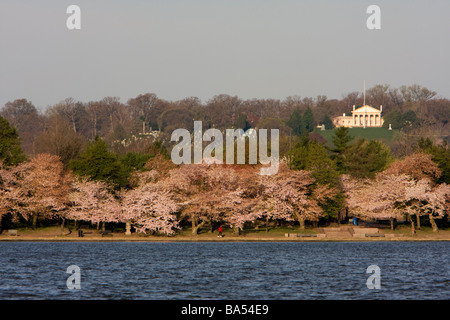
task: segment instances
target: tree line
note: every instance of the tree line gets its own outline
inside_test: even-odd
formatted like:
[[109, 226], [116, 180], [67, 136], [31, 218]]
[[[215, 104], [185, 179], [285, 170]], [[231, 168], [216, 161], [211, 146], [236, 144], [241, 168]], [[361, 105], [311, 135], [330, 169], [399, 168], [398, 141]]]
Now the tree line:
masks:
[[[19, 99], [8, 102], [0, 109], [0, 115], [7, 120], [18, 132], [21, 138], [22, 148], [27, 155], [46, 153], [59, 155], [64, 164], [77, 157], [83, 150], [87, 142], [99, 135], [117, 154], [125, 154], [129, 152], [147, 152], [152, 143], [142, 137], [149, 137], [151, 132], [158, 132], [158, 139], [166, 148], [170, 147], [170, 135], [176, 128], [184, 128], [192, 132], [194, 120], [202, 121], [204, 129], [215, 128], [223, 130], [230, 128], [254, 128], [279, 129], [285, 151], [294, 143], [287, 137], [300, 136], [306, 132], [312, 132], [316, 126], [324, 124], [326, 129], [333, 129], [332, 119], [352, 110], [352, 105], [361, 106], [363, 102], [362, 92], [351, 92], [338, 99], [329, 99], [324, 95], [313, 97], [290, 96], [284, 99], [242, 99], [236, 96], [219, 94], [204, 102], [195, 97], [189, 97], [176, 101], [167, 101], [152, 93], [141, 94], [123, 104], [118, 97], [106, 97], [100, 100], [84, 102], [69, 98], [47, 107], [40, 112], [28, 99]], [[417, 144], [419, 137], [429, 137], [434, 144], [449, 140], [449, 128], [450, 100], [438, 96], [436, 92], [419, 85], [403, 86], [399, 88], [392, 88], [388, 85], [376, 85], [366, 91], [366, 103], [377, 108], [382, 105], [386, 128], [390, 123], [393, 129], [398, 131], [392, 149], [396, 156], [404, 156], [414, 152], [413, 145]]]
[[[87, 143], [76, 157], [63, 158], [57, 152], [28, 155], [22, 151], [20, 137], [16, 129], [5, 119], [0, 117], [0, 199], [0, 217], [10, 223], [25, 223], [35, 228], [40, 224], [59, 222], [63, 229], [67, 221], [85, 221], [100, 226], [122, 224], [139, 232], [171, 234], [188, 225], [195, 235], [201, 227], [211, 230], [223, 223], [238, 231], [250, 227], [276, 225], [297, 225], [304, 229], [307, 222], [315, 225], [338, 218], [343, 210], [348, 211], [350, 215], [372, 220], [383, 219], [394, 221], [404, 216], [408, 217], [413, 228], [420, 228], [420, 218], [425, 216], [436, 231], [436, 219], [447, 218], [450, 198], [449, 187], [450, 152], [446, 144], [436, 144], [430, 139], [421, 138], [408, 156], [396, 157], [382, 141], [357, 139], [351, 136], [348, 128], [334, 129], [332, 147], [307, 131], [292, 139], [292, 145], [282, 157], [278, 173], [272, 176], [260, 176], [259, 165], [225, 165], [204, 159], [202, 164], [176, 166], [170, 159], [166, 148], [158, 139], [149, 144], [146, 152], [118, 153], [99, 135]], [[67, 137], [55, 135], [63, 140]]]

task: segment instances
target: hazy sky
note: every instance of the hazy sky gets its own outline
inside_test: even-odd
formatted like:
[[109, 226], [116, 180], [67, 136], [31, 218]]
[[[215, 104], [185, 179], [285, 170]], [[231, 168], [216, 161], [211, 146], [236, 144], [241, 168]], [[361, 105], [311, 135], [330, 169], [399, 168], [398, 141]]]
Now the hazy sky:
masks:
[[[294, 95], [313, 97], [321, 94], [338, 99], [349, 92], [362, 90], [364, 79], [368, 88], [376, 84], [390, 84], [393, 88], [417, 83], [435, 91], [441, 96], [450, 98], [450, 0], [393, 0], [385, 1], [345, 0], [132, 0], [70, 0], [0, 0], [0, 108], [8, 101], [21, 98], [30, 100], [40, 109], [69, 97], [85, 102], [115, 95], [123, 102], [142, 93], [151, 92], [164, 99], [175, 100], [195, 96], [205, 101], [220, 93], [236, 95], [244, 99], [259, 98], [283, 98]], [[366, 28], [367, 6], [375, 4], [381, 8], [381, 30], [370, 30]], [[81, 30], [67, 30], [67, 6], [75, 4], [81, 8]]]

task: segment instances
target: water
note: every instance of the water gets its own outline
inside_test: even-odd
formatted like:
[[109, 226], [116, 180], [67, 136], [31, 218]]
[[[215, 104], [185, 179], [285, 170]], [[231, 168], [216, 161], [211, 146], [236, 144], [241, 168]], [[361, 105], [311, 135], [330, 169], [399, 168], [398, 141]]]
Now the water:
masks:
[[[150, 299], [200, 299], [241, 300], [355, 299], [450, 299], [449, 242], [353, 242], [239, 243], [190, 243], [108, 242], [0, 242], [1, 261], [0, 266], [0, 300], [11, 299], [131, 299], [135, 300]], [[66, 282], [69, 275], [66, 270], [69, 265], [78, 265], [81, 271], [81, 290], [68, 290]], [[366, 273], [367, 266], [379, 265], [381, 272], [381, 288], [373, 291], [367, 288], [366, 281], [371, 274]]]

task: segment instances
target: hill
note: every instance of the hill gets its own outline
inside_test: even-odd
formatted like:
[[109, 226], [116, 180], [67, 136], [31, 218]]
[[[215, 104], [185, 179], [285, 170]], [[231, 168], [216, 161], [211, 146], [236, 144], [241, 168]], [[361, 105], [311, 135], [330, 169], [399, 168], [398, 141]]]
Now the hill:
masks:
[[[394, 133], [397, 130], [390, 130], [383, 128], [350, 128], [349, 131], [351, 135], [355, 139], [362, 138], [370, 140], [379, 140], [383, 141], [386, 145], [390, 145], [393, 139]], [[333, 130], [326, 130], [322, 131], [317, 128], [315, 132], [323, 136], [323, 137], [331, 148], [333, 146], [332, 141]]]

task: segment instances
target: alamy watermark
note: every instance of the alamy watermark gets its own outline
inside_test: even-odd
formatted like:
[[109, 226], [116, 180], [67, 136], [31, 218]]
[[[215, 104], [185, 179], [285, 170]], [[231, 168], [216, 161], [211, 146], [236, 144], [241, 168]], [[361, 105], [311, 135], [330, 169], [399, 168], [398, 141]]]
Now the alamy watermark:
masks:
[[[366, 285], [369, 290], [377, 289], [377, 290], [381, 289], [381, 268], [377, 265], [371, 265], [366, 268], [366, 273], [371, 275], [367, 278]], [[71, 265], [66, 269], [66, 273], [70, 274], [66, 282], [66, 285], [69, 290], [75, 290], [73, 289], [80, 290], [81, 288], [81, 270], [79, 266], [75, 265]]]
[[381, 29], [381, 10], [379, 6], [375, 5], [371, 5], [367, 8], [366, 12], [367, 14], [371, 14], [368, 18], [366, 22], [366, 25], [369, 30], [377, 30]]
[[381, 289], [381, 270], [379, 266], [377, 265], [371, 265], [366, 269], [366, 273], [371, 274], [368, 278], [366, 282], [367, 288], [372, 290], [375, 289]]
[[[81, 30], [81, 8], [77, 5], [71, 5], [66, 8], [66, 13], [71, 15], [66, 19], [66, 27], [70, 30]], [[366, 9], [366, 13], [371, 15], [366, 19], [366, 27], [370, 30], [381, 30], [381, 8], [377, 5], [371, 5]]]
[[[235, 140], [236, 142], [237, 155], [236, 159], [237, 164], [245, 164], [246, 152], [246, 141], [248, 141], [248, 164], [257, 164], [258, 158], [261, 164], [270, 166], [261, 168], [260, 175], [272, 175], [278, 173], [279, 163], [279, 129], [271, 129], [270, 134], [270, 157], [268, 154], [268, 142], [267, 129], [248, 129], [245, 133], [243, 129], [225, 129], [226, 164], [235, 164]], [[172, 132], [171, 140], [179, 143], [172, 149], [171, 156], [172, 161], [176, 164], [200, 164], [206, 158], [213, 159], [218, 163], [224, 163], [224, 141], [222, 132], [214, 128], [210, 128], [203, 133], [202, 128], [202, 121], [194, 121], [193, 144], [193, 158], [192, 155], [192, 144], [191, 133], [185, 129], [177, 129]], [[203, 151], [203, 141], [213, 141], [207, 145]]]
[[66, 27], [70, 30], [80, 30], [81, 28], [81, 10], [79, 6], [75, 5], [71, 5], [67, 7], [66, 12], [66, 13], [71, 15], [66, 19]]
[[69, 290], [72, 290], [77, 289], [77, 290], [81, 289], [81, 271], [78, 265], [71, 265], [67, 268], [66, 273], [71, 274], [68, 278], [66, 282], [66, 285]]

